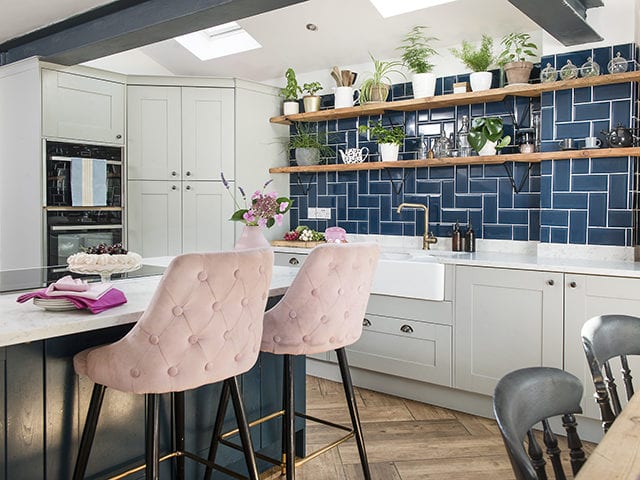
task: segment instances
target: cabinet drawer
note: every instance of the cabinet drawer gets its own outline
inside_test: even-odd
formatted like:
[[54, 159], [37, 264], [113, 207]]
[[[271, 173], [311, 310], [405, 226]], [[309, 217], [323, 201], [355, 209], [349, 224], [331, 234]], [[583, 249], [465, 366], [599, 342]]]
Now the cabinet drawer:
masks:
[[299, 267], [306, 260], [307, 254], [297, 254], [281, 252], [274, 252], [274, 261], [276, 266], [295, 266]]
[[371, 324], [364, 328], [362, 336], [355, 344], [347, 347], [349, 362], [351, 366], [451, 387], [452, 379], [451, 356], [452, 335], [450, 326], [372, 315], [367, 315], [366, 319]]
[[371, 295], [369, 301], [367, 308], [367, 313], [389, 317], [397, 317], [432, 323], [450, 325], [453, 323], [453, 306], [452, 302], [423, 300], [410, 298], [403, 298], [380, 295]]

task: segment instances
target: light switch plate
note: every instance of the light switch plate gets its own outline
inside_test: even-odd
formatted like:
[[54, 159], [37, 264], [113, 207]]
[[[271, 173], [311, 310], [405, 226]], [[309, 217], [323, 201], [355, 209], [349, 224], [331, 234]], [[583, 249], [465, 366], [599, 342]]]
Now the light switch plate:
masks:
[[321, 219], [331, 219], [331, 208], [316, 208], [316, 218]]

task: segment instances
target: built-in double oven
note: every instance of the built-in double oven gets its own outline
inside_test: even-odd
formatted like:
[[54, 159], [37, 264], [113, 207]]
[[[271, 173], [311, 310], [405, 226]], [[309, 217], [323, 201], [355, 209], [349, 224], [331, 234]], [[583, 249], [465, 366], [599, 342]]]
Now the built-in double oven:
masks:
[[109, 244], [122, 243], [124, 239], [123, 231], [123, 164], [122, 148], [117, 147], [46, 141], [45, 174], [46, 257], [48, 266], [66, 265], [68, 256], [101, 243]]

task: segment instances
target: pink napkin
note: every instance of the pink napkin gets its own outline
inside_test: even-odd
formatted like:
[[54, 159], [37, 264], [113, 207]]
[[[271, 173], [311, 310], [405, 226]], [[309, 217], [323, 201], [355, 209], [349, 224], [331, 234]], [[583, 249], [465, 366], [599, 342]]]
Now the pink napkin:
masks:
[[74, 279], [70, 276], [66, 276], [49, 285], [46, 290], [46, 294], [51, 297], [59, 298], [60, 297], [70, 296], [94, 300], [98, 299], [112, 288], [112, 283], [93, 283], [89, 284], [85, 281], [80, 279]]
[[47, 295], [47, 289], [43, 289], [33, 292], [25, 293], [17, 298], [17, 302], [23, 303], [33, 298], [52, 299], [67, 299], [79, 309], [88, 308], [92, 313], [96, 314], [117, 306], [124, 304], [127, 300], [123, 292], [115, 288], [111, 288], [97, 299], [84, 298], [73, 294], [65, 295], [59, 295], [53, 296]]
[[61, 278], [48, 286], [47, 291], [49, 295], [53, 292], [58, 291], [67, 291], [80, 292], [87, 291], [90, 287], [86, 280], [78, 279], [73, 279], [71, 275], [68, 275]]

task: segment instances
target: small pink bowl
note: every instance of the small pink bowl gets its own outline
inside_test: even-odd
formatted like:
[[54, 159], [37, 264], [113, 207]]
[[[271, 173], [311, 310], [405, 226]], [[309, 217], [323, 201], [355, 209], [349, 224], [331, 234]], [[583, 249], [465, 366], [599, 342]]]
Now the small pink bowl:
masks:
[[339, 227], [330, 227], [325, 230], [325, 238], [327, 242], [332, 243], [346, 243], [347, 241], [346, 236], [346, 232], [343, 228]]

